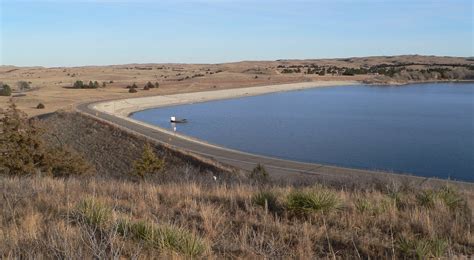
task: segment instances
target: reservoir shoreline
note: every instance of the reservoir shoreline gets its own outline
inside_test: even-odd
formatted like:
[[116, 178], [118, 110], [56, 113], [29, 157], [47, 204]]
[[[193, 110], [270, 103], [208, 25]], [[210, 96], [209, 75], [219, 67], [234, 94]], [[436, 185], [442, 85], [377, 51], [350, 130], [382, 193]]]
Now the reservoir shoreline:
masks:
[[[212, 144], [202, 140], [168, 130], [158, 126], [142, 122], [129, 117], [132, 113], [153, 108], [196, 103], [218, 100], [252, 96], [268, 94], [277, 92], [301, 90], [306, 89], [322, 87], [355, 85], [359, 85], [362, 83], [351, 81], [340, 81], [336, 82], [307, 82], [292, 84], [273, 85], [261, 87], [255, 87], [199, 92], [161, 96], [134, 98], [87, 104], [87, 107], [93, 111], [104, 113], [121, 119], [137, 125], [158, 131], [165, 135], [173, 138], [177, 138], [216, 150], [220, 150], [234, 156], [252, 157], [252, 161], [246, 163], [250, 165], [259, 158], [263, 161], [279, 161], [282, 165], [289, 164], [293, 167], [292, 163], [296, 163], [307, 167], [311, 166], [323, 167], [318, 170], [319, 173], [334, 174], [338, 175], [341, 173], [346, 176], [351, 173], [355, 179], [359, 176], [378, 175], [381, 177], [409, 177], [414, 180], [432, 180], [437, 183], [449, 181], [448, 180], [435, 178], [429, 178], [400, 173], [390, 173], [382, 171], [370, 170], [329, 165], [288, 160], [258, 155], [253, 154], [217, 145]], [[213, 157], [219, 161], [237, 163], [238, 159], [233, 157], [220, 158], [216, 154], [200, 152], [193, 149], [188, 149], [192, 152], [196, 152], [206, 156]], [[279, 170], [297, 172], [302, 173], [302, 171], [280, 167]], [[463, 184], [472, 187], [472, 183], [463, 181], [453, 181], [456, 183]], [[157, 141], [165, 143], [169, 143], [166, 139]]]

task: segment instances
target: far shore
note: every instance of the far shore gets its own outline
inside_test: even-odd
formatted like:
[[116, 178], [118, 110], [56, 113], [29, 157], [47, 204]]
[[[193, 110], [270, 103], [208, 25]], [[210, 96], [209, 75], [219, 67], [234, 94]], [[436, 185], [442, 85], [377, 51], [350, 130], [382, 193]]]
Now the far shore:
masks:
[[148, 97], [142, 97], [122, 99], [96, 103], [91, 105], [93, 109], [113, 115], [122, 117], [127, 117], [133, 113], [144, 110], [153, 108], [210, 101], [260, 95], [278, 92], [292, 91], [299, 90], [322, 87], [342, 86], [349, 85], [359, 85], [362, 83], [355, 81], [314, 81], [312, 82], [307, 82], [284, 84], [273, 85], [254, 87], [237, 88], [209, 91], [187, 93], [167, 95], [160, 95]]

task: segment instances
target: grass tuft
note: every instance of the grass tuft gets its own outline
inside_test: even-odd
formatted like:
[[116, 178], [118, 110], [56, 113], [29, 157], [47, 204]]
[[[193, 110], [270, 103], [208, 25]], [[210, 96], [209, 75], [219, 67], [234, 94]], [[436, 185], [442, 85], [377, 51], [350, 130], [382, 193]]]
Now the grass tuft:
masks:
[[96, 227], [106, 227], [111, 220], [112, 216], [112, 209], [100, 202], [93, 198], [87, 198], [80, 202], [77, 208], [77, 212], [79, 213], [80, 218], [84, 221], [89, 225]]
[[272, 212], [278, 211], [280, 207], [278, 203], [277, 197], [275, 193], [270, 191], [261, 191], [253, 195], [252, 199], [252, 203], [255, 205], [260, 206]]
[[448, 246], [448, 242], [443, 239], [426, 239], [422, 238], [412, 239], [408, 239], [401, 237], [398, 241], [398, 247], [401, 252], [404, 256], [409, 256], [418, 259], [425, 259], [434, 257], [438, 258], [442, 257], [446, 254]]
[[441, 200], [450, 210], [454, 211], [459, 209], [463, 209], [466, 207], [466, 203], [464, 199], [460, 193], [455, 189], [453, 187], [447, 186], [443, 186], [438, 192], [438, 196]]
[[304, 214], [316, 212], [320, 212], [327, 213], [334, 210], [338, 209], [340, 207], [341, 203], [339, 198], [335, 192], [325, 189], [317, 189], [308, 191], [295, 190], [288, 195], [286, 205], [289, 211], [298, 214]]
[[119, 220], [117, 224], [117, 230], [120, 235], [140, 241], [144, 242], [150, 246], [162, 250], [168, 250], [188, 256], [194, 257], [202, 255], [208, 248], [201, 238], [197, 236], [185, 229], [169, 225], [157, 226], [144, 221], [132, 222], [125, 220]]
[[416, 195], [416, 199], [418, 204], [423, 207], [431, 209], [435, 206], [435, 202], [437, 197], [437, 195], [434, 191], [430, 190], [424, 190]]

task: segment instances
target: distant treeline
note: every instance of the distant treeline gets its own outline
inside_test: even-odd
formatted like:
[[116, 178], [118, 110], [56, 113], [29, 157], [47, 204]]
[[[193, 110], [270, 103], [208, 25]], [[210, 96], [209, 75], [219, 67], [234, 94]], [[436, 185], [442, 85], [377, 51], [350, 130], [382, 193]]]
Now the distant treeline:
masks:
[[[315, 64], [297, 65], [293, 65], [287, 66], [283, 65], [279, 65], [278, 68], [281, 69], [281, 73], [298, 73], [324, 75], [342, 75], [346, 76], [363, 75], [382, 75], [394, 78], [405, 78], [409, 80], [438, 79], [474, 79], [474, 64], [438, 64], [416, 63], [399, 63], [395, 64], [383, 64], [354, 68], [331, 66], [319, 66]], [[423, 66], [426, 68], [411, 68], [411, 66]]]

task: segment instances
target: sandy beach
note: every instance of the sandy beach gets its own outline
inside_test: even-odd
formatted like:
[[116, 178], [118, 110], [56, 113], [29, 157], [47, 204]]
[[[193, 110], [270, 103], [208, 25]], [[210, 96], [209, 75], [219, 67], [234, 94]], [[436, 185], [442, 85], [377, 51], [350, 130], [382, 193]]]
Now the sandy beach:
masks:
[[147, 97], [132, 98], [116, 100], [98, 103], [91, 105], [93, 109], [113, 115], [121, 117], [126, 117], [135, 112], [152, 108], [193, 103], [242, 97], [260, 95], [278, 92], [299, 90], [320, 87], [324, 87], [348, 85], [355, 85], [360, 83], [353, 81], [326, 81], [322, 82], [306, 82], [286, 84], [271, 85], [258, 87], [239, 88], [219, 90], [188, 93]]

